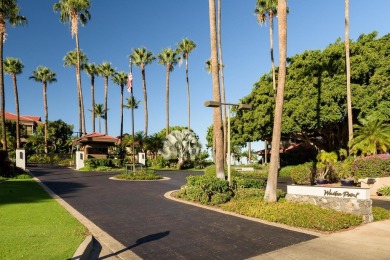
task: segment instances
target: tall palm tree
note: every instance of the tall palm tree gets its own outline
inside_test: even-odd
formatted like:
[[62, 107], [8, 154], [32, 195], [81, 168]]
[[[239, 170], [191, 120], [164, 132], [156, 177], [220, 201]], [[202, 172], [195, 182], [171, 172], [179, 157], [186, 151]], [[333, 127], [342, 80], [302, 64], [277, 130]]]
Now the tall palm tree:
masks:
[[45, 119], [44, 133], [45, 147], [45, 153], [49, 152], [48, 151], [48, 144], [47, 140], [48, 136], [48, 115], [47, 94], [47, 84], [52, 83], [57, 81], [56, 76], [56, 74], [46, 67], [39, 66], [36, 70], [32, 72], [32, 76], [28, 77], [31, 79], [36, 80], [34, 81], [43, 83], [43, 99], [44, 103]]
[[179, 51], [182, 55], [182, 58], [184, 58], [186, 62], [186, 78], [187, 90], [188, 110], [188, 128], [190, 131], [190, 89], [188, 73], [188, 66], [189, 54], [196, 48], [196, 44], [193, 41], [186, 38], [185, 37], [182, 41], [177, 43], [178, 47], [178, 53]]
[[112, 78], [113, 82], [118, 85], [120, 86], [120, 116], [121, 120], [120, 125], [120, 140], [122, 139], [123, 133], [123, 93], [124, 87], [127, 83], [128, 79], [128, 74], [122, 71], [118, 73], [115, 73]]
[[349, 0], [345, 0], [345, 43], [346, 65], [346, 71], [347, 93], [347, 103], [348, 125], [348, 137], [349, 143], [353, 138], [353, 128], [352, 111], [351, 96], [350, 75], [350, 62], [349, 33]]
[[[276, 97], [276, 78], [274, 58], [273, 24], [273, 18], [276, 17], [277, 13], [277, 7], [278, 1], [276, 0], [257, 0], [257, 1], [255, 9], [255, 15], [256, 13], [258, 23], [261, 25], [265, 24], [267, 20], [267, 16], [268, 16], [269, 24], [270, 52], [272, 74], [274, 94]], [[268, 159], [267, 160], [268, 152], [268, 140], [266, 139], [264, 140], [265, 154], [265, 163], [267, 163]]]
[[166, 48], [165, 50], [164, 48], [160, 54], [158, 54], [159, 64], [165, 65], [166, 69], [166, 136], [170, 135], [169, 134], [169, 90], [170, 74], [173, 70], [178, 61], [177, 55], [177, 51], [173, 50], [170, 48]]
[[104, 86], [105, 84], [104, 91], [104, 98], [105, 124], [105, 134], [108, 135], [108, 119], [107, 115], [108, 107], [108, 78], [113, 76], [116, 72], [115, 73], [115, 68], [112, 67], [111, 63], [105, 62], [104, 62], [96, 67], [99, 75], [103, 77], [104, 77]]
[[276, 201], [277, 178], [279, 165], [279, 150], [281, 137], [282, 119], [282, 114], [284, 98], [284, 91], [286, 75], [286, 68], [287, 36], [287, 7], [286, 0], [278, 0], [278, 21], [279, 43], [279, 62], [278, 83], [276, 100], [274, 121], [272, 141], [271, 154], [271, 160], [268, 177], [266, 189], [264, 199], [268, 201]]
[[92, 110], [89, 109], [89, 111], [91, 111], [95, 117], [92, 119], [95, 120], [95, 118], [99, 118], [98, 125], [99, 129], [99, 133], [101, 133], [101, 119], [105, 119], [105, 116], [106, 112], [103, 105], [104, 104], [96, 103], [94, 109]]
[[91, 79], [91, 105], [92, 109], [89, 111], [92, 111], [92, 132], [95, 132], [95, 90], [95, 76], [98, 75], [97, 67], [96, 67], [95, 63], [89, 63], [84, 66], [83, 69]]
[[91, 6], [90, 0], [59, 0], [59, 2], [54, 4], [53, 7], [54, 11], [60, 13], [60, 21], [64, 23], [70, 22], [71, 26], [71, 33], [72, 39], [75, 35], [77, 59], [76, 66], [76, 76], [77, 82], [78, 100], [79, 126], [79, 132], [86, 134], [85, 122], [84, 109], [82, 89], [81, 82], [81, 72], [80, 74], [81, 66], [79, 39], [78, 34], [79, 20], [82, 26], [86, 24], [91, 17], [88, 10]]
[[3, 44], [5, 40], [6, 30], [6, 22], [14, 26], [15, 26], [27, 23], [27, 19], [23, 16], [20, 15], [19, 11], [19, 7], [16, 0], [9, 0], [5, 1], [0, 1], [0, 74], [0, 94], [1, 98], [0, 111], [2, 134], [2, 144], [3, 150], [7, 150], [6, 132], [5, 117], [5, 99], [4, 82], [3, 59]]
[[[88, 59], [86, 55], [81, 50], [77, 51], [76, 49], [71, 51], [70, 51], [65, 55], [63, 59], [64, 63], [64, 66], [71, 67], [75, 67], [76, 69], [76, 74], [77, 72], [78, 63], [81, 69], [84, 67], [88, 61]], [[81, 113], [81, 117], [79, 117], [79, 120], [84, 118], [84, 107], [82, 99], [78, 99], [79, 104], [79, 108]], [[81, 128], [79, 128], [79, 134], [84, 134], [85, 132], [82, 128], [83, 125], [82, 120], [79, 125]], [[79, 96], [83, 96], [82, 91], [82, 87], [81, 89], [77, 91], [82, 95]]]
[[[212, 76], [213, 96], [214, 101], [221, 102], [220, 85], [219, 77], [218, 58], [218, 53], [217, 36], [216, 23], [215, 0], [209, 0], [209, 9], [210, 31], [211, 58], [211, 72]], [[220, 107], [214, 108], [213, 117], [213, 136], [215, 144], [215, 155], [216, 173], [217, 177], [221, 179], [225, 179], [224, 168], [224, 143], [223, 145], [224, 137], [223, 139], [224, 134], [222, 128], [222, 111]]]
[[[221, 22], [221, 15], [222, 11], [221, 4], [221, 0], [218, 0], [217, 19], [217, 33], [218, 55], [218, 59], [219, 69], [221, 88], [221, 94], [222, 102], [226, 104], [226, 96], [224, 80], [224, 68], [222, 51]], [[227, 127], [226, 118], [227, 110], [226, 106], [223, 106], [222, 115], [223, 120], [224, 142], [224, 154], [226, 154], [227, 148]], [[226, 159], [226, 157], [223, 158]]]
[[20, 148], [20, 139], [19, 120], [20, 120], [19, 103], [18, 91], [17, 82], [17, 75], [21, 74], [24, 67], [24, 66], [20, 60], [15, 58], [9, 57], [8, 57], [3, 61], [4, 71], [5, 73], [11, 75], [13, 80], [14, 92], [15, 103], [16, 115], [16, 148]]
[[130, 55], [129, 56], [131, 64], [133, 64], [140, 67], [142, 75], [143, 92], [144, 98], [144, 118], [145, 122], [144, 131], [145, 136], [149, 135], [148, 134], [148, 113], [147, 96], [146, 81], [145, 70], [145, 66], [152, 63], [156, 58], [154, 57], [152, 52], [143, 47], [144, 48], [136, 48], [132, 50], [132, 54]]

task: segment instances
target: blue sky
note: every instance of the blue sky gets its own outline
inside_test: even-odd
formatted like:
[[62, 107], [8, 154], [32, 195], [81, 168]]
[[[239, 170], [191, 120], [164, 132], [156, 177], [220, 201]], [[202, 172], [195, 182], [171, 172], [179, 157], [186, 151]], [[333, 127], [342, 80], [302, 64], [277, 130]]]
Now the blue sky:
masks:
[[[203, 107], [204, 100], [212, 100], [211, 75], [204, 70], [205, 62], [210, 56], [208, 1], [178, 0], [120, 0], [112, 1], [92, 0], [91, 19], [79, 32], [81, 50], [88, 56], [90, 62], [101, 63], [105, 61], [110, 62], [119, 71], [129, 72], [129, 56], [133, 48], [144, 47], [156, 54], [166, 47], [177, 48], [176, 43], [187, 37], [198, 45], [189, 57], [189, 77], [191, 92], [191, 125], [204, 145], [207, 128], [212, 122], [212, 109]], [[4, 45], [4, 57], [15, 57], [21, 59], [25, 67], [23, 73], [18, 76], [20, 111], [22, 115], [38, 115], [44, 118], [42, 85], [27, 78], [38, 65], [46, 66], [56, 73], [58, 82], [48, 85], [49, 121], [60, 119], [74, 126], [74, 130], [78, 131], [77, 88], [74, 68], [63, 67], [63, 58], [67, 52], [75, 48], [75, 40], [71, 38], [69, 24], [64, 24], [59, 21], [59, 13], [54, 13], [52, 7], [56, 0], [35, 1], [27, 0], [18, 0], [22, 15], [27, 17], [29, 25], [15, 28], [7, 26], [7, 39]], [[261, 26], [257, 23], [254, 13], [255, 0], [246, 1], [222, 1], [222, 39], [225, 76], [226, 98], [228, 102], [234, 103], [251, 91], [253, 85], [262, 74], [270, 72], [269, 41], [269, 24]], [[305, 50], [323, 49], [338, 38], [344, 39], [344, 1], [328, 0], [291, 0], [287, 2], [291, 11], [288, 16], [288, 56], [292, 56]], [[390, 18], [388, 14], [390, 0], [375, 0], [369, 3], [363, 0], [352, 0], [350, 4], [350, 38], [356, 40], [359, 35], [377, 30], [380, 36], [389, 33]], [[156, 61], [146, 68], [149, 115], [149, 134], [156, 133], [165, 127], [165, 68]], [[170, 125], [187, 126], [187, 99], [185, 75], [185, 64], [172, 71], [170, 89]], [[109, 81], [108, 127], [109, 135], [120, 135], [120, 87]], [[84, 98], [87, 132], [91, 132], [91, 121], [89, 109], [91, 109], [90, 78], [82, 72], [82, 83]], [[12, 81], [10, 75], [5, 75], [6, 111], [15, 112]], [[134, 94], [138, 100], [143, 100], [140, 68], [133, 68], [134, 82]], [[97, 103], [104, 103], [104, 79], [98, 76], [95, 83], [95, 98]], [[144, 130], [143, 109], [142, 105], [135, 112], [135, 131]], [[131, 133], [131, 117], [129, 110], [125, 110], [124, 132]], [[277, 63], [277, 20], [275, 20], [275, 58]], [[255, 148], [263, 148], [260, 142]], [[129, 97], [129, 93], [125, 92], [125, 97]]]

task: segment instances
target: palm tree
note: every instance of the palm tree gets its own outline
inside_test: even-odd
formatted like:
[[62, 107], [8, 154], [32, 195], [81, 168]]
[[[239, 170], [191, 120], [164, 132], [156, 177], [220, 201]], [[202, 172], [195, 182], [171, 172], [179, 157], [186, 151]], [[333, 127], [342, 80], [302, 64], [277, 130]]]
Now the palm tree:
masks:
[[279, 151], [281, 136], [282, 119], [282, 115], [284, 96], [284, 92], [286, 73], [286, 62], [287, 40], [287, 7], [286, 0], [278, 0], [278, 13], [279, 51], [279, 60], [280, 62], [278, 76], [278, 83], [276, 100], [274, 121], [272, 142], [271, 153], [271, 160], [268, 177], [266, 189], [264, 199], [267, 201], [276, 201], [277, 178], [279, 165]]
[[121, 116], [120, 129], [120, 139], [122, 139], [123, 131], [123, 93], [124, 87], [127, 83], [128, 79], [128, 74], [122, 71], [123, 72], [115, 73], [112, 78], [112, 79], [114, 83], [120, 86], [121, 95], [120, 96], [120, 112]]
[[193, 41], [186, 38], [185, 37], [182, 41], [177, 43], [178, 47], [178, 52], [182, 54], [182, 58], [184, 58], [186, 62], [186, 76], [187, 90], [188, 110], [188, 128], [190, 131], [190, 89], [188, 73], [188, 66], [189, 54], [196, 48], [196, 44]]
[[103, 104], [96, 103], [94, 109], [92, 110], [88, 110], [92, 112], [94, 116], [93, 120], [95, 120], [95, 118], [99, 118], [98, 125], [99, 129], [99, 133], [101, 133], [101, 119], [105, 119], [106, 111], [104, 108]]
[[59, 0], [59, 2], [54, 4], [53, 7], [54, 11], [60, 13], [60, 21], [64, 23], [70, 22], [71, 26], [71, 37], [75, 36], [76, 44], [77, 61], [76, 64], [76, 75], [78, 95], [79, 126], [79, 132], [86, 134], [85, 123], [84, 108], [81, 81], [81, 76], [80, 72], [81, 68], [81, 62], [79, 42], [78, 29], [79, 19], [82, 26], [86, 24], [91, 17], [88, 10], [91, 6], [90, 0]]
[[[81, 50], [77, 51], [76, 49], [71, 51], [70, 51], [65, 55], [63, 59], [64, 61], [64, 66], [71, 67], [75, 67], [76, 69], [76, 74], [77, 72], [77, 67], [79, 63], [80, 68], [84, 67], [88, 61], [88, 59], [86, 55]], [[79, 110], [80, 108], [82, 109], [78, 111], [80, 112], [81, 110], [81, 117], [79, 117], [79, 120], [82, 119], [82, 121], [79, 121], [79, 134], [83, 134], [86, 132], [82, 130], [84, 129], [85, 130], [86, 129], [81, 126], [83, 126], [84, 114], [84, 110], [83, 99], [78, 98], [79, 104]], [[78, 93], [82, 94], [78, 96], [83, 96], [82, 92], [82, 88], [81, 87], [78, 91]]]
[[173, 71], [175, 65], [177, 64], [178, 60], [177, 56], [177, 51], [173, 50], [170, 48], [165, 48], [159, 55], [158, 53], [159, 64], [165, 65], [166, 69], [166, 136], [170, 135], [169, 134], [169, 90], [170, 72]]
[[[224, 69], [222, 51], [222, 47], [221, 26], [221, 0], [218, 0], [218, 8], [217, 13], [218, 11], [217, 20], [217, 33], [218, 55], [218, 64], [221, 83], [221, 90], [222, 102], [226, 104], [226, 97], [224, 79]], [[226, 118], [227, 110], [226, 106], [224, 106], [222, 111], [224, 138], [224, 154], [226, 154], [227, 148], [227, 127]], [[226, 159], [226, 157], [223, 158]]]
[[137, 48], [132, 50], [132, 54], [130, 56], [129, 54], [130, 62], [130, 63], [140, 67], [141, 68], [142, 78], [143, 89], [144, 101], [144, 116], [145, 124], [144, 129], [145, 129], [144, 133], [146, 137], [148, 134], [148, 113], [147, 96], [146, 81], [145, 70], [145, 66], [152, 63], [155, 59], [152, 52], [149, 51], [145, 48]]
[[103, 77], [104, 77], [104, 82], [105, 86], [104, 91], [104, 96], [105, 102], [104, 100], [105, 124], [105, 134], [108, 135], [108, 119], [107, 115], [108, 107], [108, 78], [113, 76], [116, 72], [115, 73], [115, 68], [113, 68], [111, 64], [112, 63], [104, 62], [96, 67], [99, 75]]
[[[256, 6], [255, 9], [255, 15], [256, 13], [258, 23], [261, 25], [265, 24], [267, 20], [267, 14], [270, 25], [269, 27], [270, 49], [271, 64], [272, 70], [272, 74], [274, 94], [276, 97], [276, 77], [274, 59], [274, 54], [273, 49], [274, 51], [273, 34], [273, 19], [277, 14], [277, 0], [257, 0]], [[268, 159], [267, 160], [268, 150], [268, 143], [267, 139], [264, 140], [265, 154], [265, 163], [267, 163]]]
[[97, 67], [96, 67], [95, 63], [89, 63], [84, 66], [83, 69], [88, 75], [91, 79], [91, 100], [92, 100], [91, 104], [92, 108], [90, 111], [92, 111], [92, 132], [95, 132], [95, 93], [94, 87], [95, 89], [94, 81], [95, 83], [95, 76], [98, 75]]
[[3, 44], [5, 40], [6, 30], [6, 22], [14, 26], [15, 26], [27, 23], [27, 19], [23, 16], [20, 15], [19, 11], [19, 7], [16, 0], [8, 0], [6, 1], [1, 1], [0, 4], [0, 74], [1, 72], [0, 79], [0, 90], [1, 100], [0, 111], [2, 134], [2, 144], [3, 150], [7, 150], [6, 130], [5, 119], [5, 99], [4, 82], [3, 59]]
[[17, 80], [16, 76], [22, 73], [24, 66], [20, 60], [15, 58], [9, 57], [8, 57], [3, 61], [4, 71], [5, 73], [11, 75], [13, 80], [14, 92], [15, 103], [16, 111], [16, 148], [20, 148], [20, 138], [19, 121], [20, 117], [19, 108], [19, 100], [18, 93]]
[[347, 93], [347, 103], [348, 125], [348, 133], [349, 139], [348, 137], [349, 143], [353, 138], [353, 128], [352, 111], [351, 96], [350, 75], [350, 56], [349, 51], [350, 53], [349, 42], [349, 0], [345, 0], [345, 43], [346, 65], [346, 71]]
[[[131, 88], [131, 96], [130, 98], [126, 98], [127, 103], [124, 105], [122, 106], [126, 108], [131, 109], [131, 113], [132, 131], [131, 138], [132, 136], [132, 157], [133, 169], [135, 169], [135, 148], [133, 140], [134, 138], [134, 109], [138, 109], [140, 103], [141, 102], [136, 100], [133, 94], [132, 87]], [[132, 84], [131, 82], [128, 84]]]
[[46, 67], [39, 66], [36, 70], [32, 72], [32, 76], [28, 77], [31, 79], [36, 80], [34, 81], [43, 83], [43, 99], [44, 103], [45, 119], [44, 133], [45, 147], [45, 153], [49, 152], [48, 151], [48, 144], [47, 140], [48, 136], [48, 116], [47, 95], [47, 85], [48, 83], [52, 83], [57, 81], [56, 76], [56, 74]]
[[[213, 96], [214, 101], [221, 102], [220, 85], [219, 77], [218, 58], [218, 53], [216, 23], [215, 4], [215, 0], [209, 0], [209, 8], [210, 30], [211, 59], [211, 72], [212, 76]], [[222, 114], [220, 106], [219, 108], [214, 108], [213, 119], [213, 137], [215, 144], [215, 155], [216, 173], [217, 177], [221, 179], [225, 179], [224, 168], [224, 139], [223, 137], [224, 135], [222, 127]]]
[[383, 153], [387, 152], [390, 147], [390, 125], [382, 120], [375, 117], [367, 117], [369, 118], [359, 120], [360, 125], [354, 125], [355, 130], [354, 137], [349, 143], [351, 153], [355, 154], [359, 152], [364, 156], [369, 155], [375, 155], [378, 151]]

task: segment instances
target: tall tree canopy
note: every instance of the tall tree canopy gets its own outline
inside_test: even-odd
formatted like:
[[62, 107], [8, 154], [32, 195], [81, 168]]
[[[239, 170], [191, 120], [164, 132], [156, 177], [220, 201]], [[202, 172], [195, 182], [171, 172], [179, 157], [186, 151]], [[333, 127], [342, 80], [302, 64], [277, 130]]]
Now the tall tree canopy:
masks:
[[[345, 67], [345, 58], [344, 43], [339, 38], [323, 50], [309, 50], [288, 59], [288, 73], [286, 77], [286, 83], [282, 125], [282, 137], [286, 139], [301, 140], [315, 145], [320, 149], [330, 151], [348, 147], [347, 106]], [[390, 62], [390, 34], [385, 35], [379, 39], [376, 31], [369, 34], [363, 34], [355, 41], [351, 41], [350, 45], [352, 109], [355, 120], [374, 114], [379, 114], [384, 121], [390, 121], [390, 76], [389, 72]], [[238, 113], [232, 120], [232, 140], [236, 140], [242, 143], [246, 142], [263, 140], [271, 135], [272, 129], [274, 104], [272, 82], [272, 72], [261, 76], [259, 81], [255, 83], [251, 93], [241, 99], [242, 103], [252, 104], [254, 110], [250, 113]]]

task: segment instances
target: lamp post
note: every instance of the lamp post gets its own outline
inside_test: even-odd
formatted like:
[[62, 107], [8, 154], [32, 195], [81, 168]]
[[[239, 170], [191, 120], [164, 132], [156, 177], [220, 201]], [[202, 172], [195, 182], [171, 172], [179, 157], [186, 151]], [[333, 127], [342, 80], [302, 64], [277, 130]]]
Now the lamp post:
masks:
[[245, 104], [241, 104], [225, 103], [214, 101], [207, 101], [204, 103], [205, 107], [211, 107], [215, 108], [223, 106], [227, 106], [228, 110], [227, 116], [228, 118], [228, 123], [227, 121], [228, 126], [227, 131], [228, 138], [227, 139], [227, 147], [228, 161], [227, 159], [228, 167], [228, 181], [230, 185], [232, 184], [231, 175], [231, 156], [230, 137], [230, 107], [232, 106], [236, 106], [238, 110], [250, 110], [252, 109], [252, 105]]

